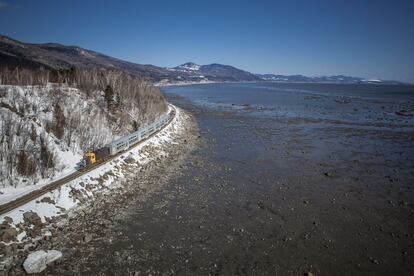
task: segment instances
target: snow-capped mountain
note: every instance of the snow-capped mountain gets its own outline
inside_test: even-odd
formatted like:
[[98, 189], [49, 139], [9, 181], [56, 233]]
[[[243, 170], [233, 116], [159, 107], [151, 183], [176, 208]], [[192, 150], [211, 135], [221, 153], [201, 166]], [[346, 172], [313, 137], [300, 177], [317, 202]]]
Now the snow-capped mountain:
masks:
[[172, 68], [169, 68], [170, 71], [185, 73], [184, 77], [192, 79], [200, 79], [212, 81], [260, 81], [261, 79], [253, 74], [249, 72], [239, 69], [229, 65], [224, 65], [216, 63], [211, 64], [207, 65], [199, 65], [192, 62], [188, 62]]
[[185, 72], [198, 71], [201, 67], [201, 66], [192, 62], [187, 62], [189, 63], [185, 63], [174, 68], [176, 70], [180, 71], [180, 70]]

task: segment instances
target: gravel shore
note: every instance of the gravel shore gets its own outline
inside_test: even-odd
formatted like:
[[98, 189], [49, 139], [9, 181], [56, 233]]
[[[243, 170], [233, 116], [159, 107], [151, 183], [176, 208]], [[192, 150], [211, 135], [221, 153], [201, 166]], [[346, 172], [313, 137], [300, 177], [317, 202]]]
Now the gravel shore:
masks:
[[[177, 138], [168, 150], [168, 157], [151, 164], [128, 181], [127, 189], [95, 202], [93, 206], [78, 211], [60, 231], [57, 239], [45, 242], [39, 248], [61, 250], [64, 256], [47, 269], [44, 275], [295, 275], [410, 275], [414, 274], [412, 257], [414, 240], [412, 182], [414, 174], [411, 156], [412, 132], [388, 131], [356, 127], [345, 127], [302, 119], [270, 118], [255, 118], [239, 112], [220, 112], [196, 107], [180, 97], [170, 97], [170, 101], [192, 114], [185, 135]], [[13, 272], [20, 273], [19, 264]]]

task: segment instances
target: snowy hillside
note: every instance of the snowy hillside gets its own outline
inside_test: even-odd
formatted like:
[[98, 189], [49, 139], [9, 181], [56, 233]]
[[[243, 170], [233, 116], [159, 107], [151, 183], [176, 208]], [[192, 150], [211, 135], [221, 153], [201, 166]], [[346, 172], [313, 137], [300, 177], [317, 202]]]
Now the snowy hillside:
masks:
[[173, 69], [180, 70], [185, 72], [190, 71], [197, 71], [199, 70], [201, 66], [191, 62], [189, 62], [184, 64], [183, 64], [176, 67]]
[[113, 107], [108, 106], [108, 96], [106, 90], [98, 89], [88, 91], [63, 85], [53, 85], [49, 84], [45, 86], [28, 86], [0, 85], [0, 167], [0, 198], [2, 202], [8, 195], [12, 196], [20, 191], [26, 191], [35, 185], [39, 186], [75, 170], [83, 155], [86, 150], [100, 147], [107, 143], [156, 119], [166, 109], [164, 100], [154, 91], [154, 96], [139, 97], [135, 102], [128, 99], [127, 95], [120, 95], [115, 92]]
[[172, 68], [165, 68], [169, 71], [182, 74], [182, 76], [177, 77], [176, 81], [172, 81], [168, 79], [163, 79], [156, 84], [163, 85], [183, 83], [207, 83], [211, 82], [234, 81], [259, 81], [262, 79], [254, 75], [249, 72], [236, 68], [232, 66], [219, 64], [215, 63], [207, 65], [199, 65], [192, 62], [188, 62]]

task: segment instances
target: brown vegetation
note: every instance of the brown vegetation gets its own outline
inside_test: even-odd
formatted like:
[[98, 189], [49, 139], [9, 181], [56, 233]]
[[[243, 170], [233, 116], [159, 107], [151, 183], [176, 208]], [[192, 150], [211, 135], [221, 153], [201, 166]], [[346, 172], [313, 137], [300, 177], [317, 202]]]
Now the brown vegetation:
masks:
[[45, 144], [45, 139], [41, 137], [40, 142], [41, 140], [40, 149], [40, 161], [44, 168], [53, 168], [54, 166], [54, 157], [52, 153], [49, 150], [46, 143]]
[[64, 135], [66, 124], [65, 116], [62, 108], [57, 102], [54, 107], [54, 118], [52, 128], [52, 130], [54, 134], [58, 139], [62, 139]]
[[26, 176], [30, 176], [34, 174], [36, 170], [36, 164], [33, 159], [30, 158], [26, 152], [27, 151], [21, 150], [19, 154], [18, 159], [17, 170], [20, 175]]

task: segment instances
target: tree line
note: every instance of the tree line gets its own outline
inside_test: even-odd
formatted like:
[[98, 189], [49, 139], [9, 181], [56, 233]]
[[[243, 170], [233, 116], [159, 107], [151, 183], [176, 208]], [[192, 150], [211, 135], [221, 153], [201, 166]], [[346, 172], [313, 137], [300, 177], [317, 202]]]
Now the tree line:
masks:
[[[151, 101], [161, 103], [161, 108], [166, 108], [164, 99], [158, 88], [154, 87], [151, 82], [143, 78], [137, 76], [133, 76], [123, 71], [93, 67], [94, 68], [78, 67], [72, 67], [68, 69], [47, 69], [43, 68], [31, 69], [21, 68], [17, 67], [13, 69], [4, 66], [0, 68], [0, 85], [40, 85], [44, 86], [50, 83], [75, 87], [79, 88], [88, 95], [97, 90], [105, 91], [105, 97], [108, 107], [112, 109], [119, 107], [123, 104], [132, 104], [144, 107]], [[145, 110], [150, 112], [152, 110]]]

